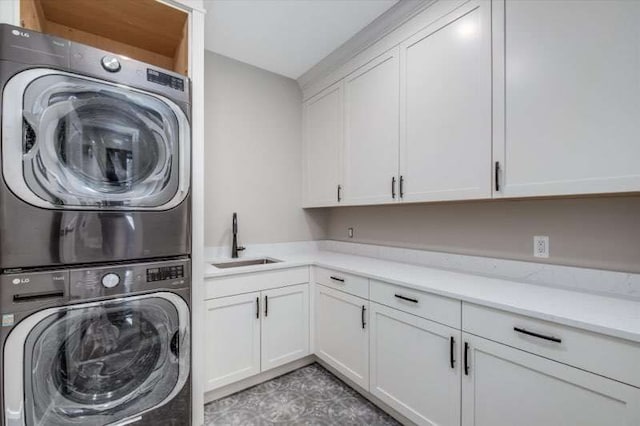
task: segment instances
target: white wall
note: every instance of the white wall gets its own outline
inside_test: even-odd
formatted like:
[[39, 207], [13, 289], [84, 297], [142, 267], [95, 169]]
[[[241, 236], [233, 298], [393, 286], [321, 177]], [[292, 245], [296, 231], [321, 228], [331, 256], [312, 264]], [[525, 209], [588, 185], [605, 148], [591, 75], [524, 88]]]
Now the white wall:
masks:
[[205, 60], [205, 246], [223, 246], [231, 244], [231, 221], [233, 212], [238, 212], [240, 244], [300, 241], [325, 238], [326, 229], [325, 212], [321, 210], [305, 211], [301, 209], [302, 188], [301, 131], [302, 94], [296, 81], [269, 72], [229, 58], [206, 51]]

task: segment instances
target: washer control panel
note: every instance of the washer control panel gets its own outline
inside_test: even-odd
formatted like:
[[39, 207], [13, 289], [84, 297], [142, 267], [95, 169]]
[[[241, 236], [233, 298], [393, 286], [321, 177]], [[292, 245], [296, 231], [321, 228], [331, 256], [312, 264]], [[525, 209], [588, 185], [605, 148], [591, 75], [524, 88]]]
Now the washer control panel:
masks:
[[160, 281], [171, 279], [182, 278], [184, 277], [184, 265], [174, 265], [170, 266], [167, 266], [147, 269], [147, 282], [151, 282]]

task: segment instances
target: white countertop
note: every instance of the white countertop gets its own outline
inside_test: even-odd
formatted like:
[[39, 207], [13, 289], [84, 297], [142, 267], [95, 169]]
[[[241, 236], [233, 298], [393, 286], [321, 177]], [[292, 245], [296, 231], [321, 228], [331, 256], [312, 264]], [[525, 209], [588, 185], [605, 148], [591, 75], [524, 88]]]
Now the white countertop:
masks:
[[378, 280], [486, 306], [634, 341], [640, 343], [640, 302], [526, 283], [390, 261], [367, 257], [324, 251], [318, 251], [314, 253], [278, 255], [272, 256], [283, 261], [279, 263], [224, 269], [215, 268], [208, 261], [205, 266], [205, 278], [209, 279], [239, 274], [303, 266], [319, 266]]

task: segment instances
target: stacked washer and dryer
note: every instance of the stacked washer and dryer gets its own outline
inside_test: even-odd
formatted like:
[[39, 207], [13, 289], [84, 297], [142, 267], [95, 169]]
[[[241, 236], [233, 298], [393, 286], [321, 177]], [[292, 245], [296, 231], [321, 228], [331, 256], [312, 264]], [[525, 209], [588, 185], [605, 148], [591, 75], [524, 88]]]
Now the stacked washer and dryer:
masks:
[[191, 414], [190, 345], [190, 213], [190, 83], [184, 76], [80, 44], [7, 25], [0, 25], [1, 151], [0, 208], [0, 336], [2, 360], [0, 369], [2, 425], [101, 425], [122, 424], [189, 425]]

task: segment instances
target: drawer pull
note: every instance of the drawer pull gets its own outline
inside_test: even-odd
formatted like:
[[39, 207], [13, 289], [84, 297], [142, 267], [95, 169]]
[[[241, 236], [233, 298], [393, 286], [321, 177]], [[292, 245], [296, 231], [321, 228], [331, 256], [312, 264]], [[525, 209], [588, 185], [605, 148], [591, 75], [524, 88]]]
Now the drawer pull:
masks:
[[330, 279], [343, 283], [345, 282], [345, 279], [334, 276], [330, 276]]
[[417, 299], [411, 298], [397, 294], [395, 294], [395, 297], [400, 299], [414, 303], [418, 303], [418, 301]]
[[562, 342], [561, 338], [560, 338], [553, 336], [545, 335], [530, 331], [527, 330], [522, 328], [516, 327], [514, 327], [514, 331], [531, 336], [550, 341], [557, 343], [561, 343]]

